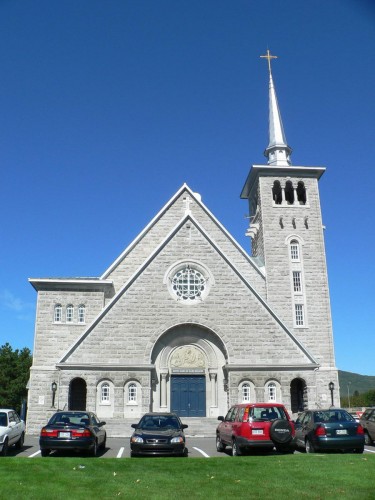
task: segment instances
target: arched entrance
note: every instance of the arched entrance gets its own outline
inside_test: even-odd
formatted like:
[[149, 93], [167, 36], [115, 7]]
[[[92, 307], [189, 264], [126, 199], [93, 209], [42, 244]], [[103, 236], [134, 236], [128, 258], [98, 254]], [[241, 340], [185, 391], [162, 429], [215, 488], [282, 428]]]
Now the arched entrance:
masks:
[[291, 403], [291, 409], [292, 413], [297, 413], [302, 411], [307, 408], [307, 389], [306, 385], [305, 380], [298, 378], [292, 380], [290, 387]]
[[86, 411], [86, 404], [87, 386], [85, 381], [81, 378], [75, 378], [70, 382], [69, 391], [69, 410], [79, 410]]
[[[152, 411], [172, 411], [183, 417], [215, 417], [226, 410], [226, 394], [224, 390], [224, 377], [222, 368], [226, 363], [226, 350], [220, 338], [209, 330], [198, 325], [185, 324], [174, 327], [161, 336], [154, 346], [151, 356], [151, 361], [155, 366], [156, 374], [152, 397]], [[220, 410], [221, 406], [225, 410]]]

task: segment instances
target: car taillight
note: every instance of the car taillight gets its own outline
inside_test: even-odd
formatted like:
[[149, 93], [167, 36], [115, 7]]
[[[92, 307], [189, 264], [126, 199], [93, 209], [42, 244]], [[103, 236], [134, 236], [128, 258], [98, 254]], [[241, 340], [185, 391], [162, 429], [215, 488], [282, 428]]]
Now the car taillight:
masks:
[[358, 425], [357, 430], [357, 434], [363, 435], [364, 434], [364, 430], [362, 426], [363, 425]]
[[315, 435], [318, 436], [325, 436], [326, 434], [326, 429], [322, 426], [318, 426], [315, 431]]
[[73, 429], [72, 432], [72, 437], [91, 437], [91, 433], [90, 430], [86, 429]]
[[43, 427], [41, 431], [41, 436], [44, 437], [57, 437], [58, 433], [59, 432], [55, 429], [50, 428], [46, 427]]

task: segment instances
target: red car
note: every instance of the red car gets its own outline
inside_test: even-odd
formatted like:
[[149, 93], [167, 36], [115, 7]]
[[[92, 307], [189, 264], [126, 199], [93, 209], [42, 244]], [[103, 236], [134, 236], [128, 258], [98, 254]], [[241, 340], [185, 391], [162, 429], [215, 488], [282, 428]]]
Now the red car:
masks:
[[239, 404], [232, 406], [225, 417], [219, 415], [218, 420], [222, 420], [218, 426], [216, 432], [216, 445], [217, 451], [221, 452], [228, 446], [232, 447], [232, 456], [240, 455], [252, 449], [261, 449], [269, 451], [276, 447], [277, 451], [284, 453], [294, 453], [295, 449], [295, 433], [294, 424], [291, 420], [286, 408], [281, 404], [275, 403], [248, 403], [246, 404]]

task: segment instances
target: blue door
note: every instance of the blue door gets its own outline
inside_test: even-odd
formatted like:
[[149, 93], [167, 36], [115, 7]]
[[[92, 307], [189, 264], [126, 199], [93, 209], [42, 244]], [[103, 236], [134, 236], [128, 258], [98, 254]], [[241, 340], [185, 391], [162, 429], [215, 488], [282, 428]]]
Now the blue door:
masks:
[[205, 376], [198, 375], [196, 376], [182, 376], [172, 375], [171, 380], [171, 411], [182, 417], [204, 417], [206, 414], [206, 383]]

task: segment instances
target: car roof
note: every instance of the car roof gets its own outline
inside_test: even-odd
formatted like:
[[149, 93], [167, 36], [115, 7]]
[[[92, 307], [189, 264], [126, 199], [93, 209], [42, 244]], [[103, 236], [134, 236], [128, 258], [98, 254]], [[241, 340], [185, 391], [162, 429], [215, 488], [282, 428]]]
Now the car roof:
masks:
[[175, 413], [171, 412], [150, 412], [145, 414], [141, 417], [148, 416], [173, 416], [177, 417], [177, 415]]

